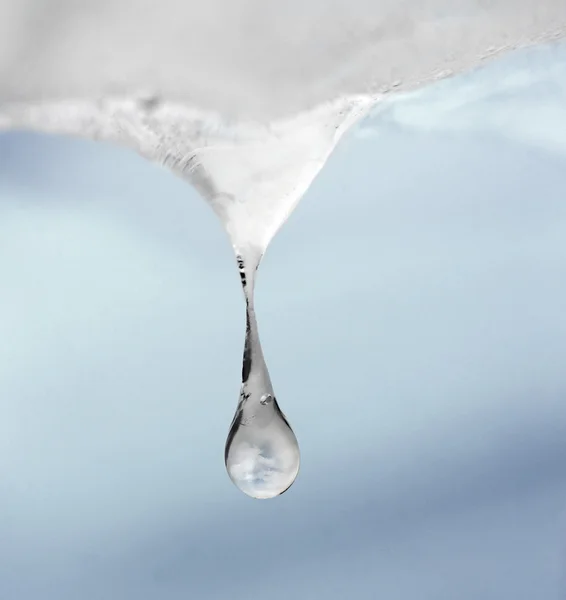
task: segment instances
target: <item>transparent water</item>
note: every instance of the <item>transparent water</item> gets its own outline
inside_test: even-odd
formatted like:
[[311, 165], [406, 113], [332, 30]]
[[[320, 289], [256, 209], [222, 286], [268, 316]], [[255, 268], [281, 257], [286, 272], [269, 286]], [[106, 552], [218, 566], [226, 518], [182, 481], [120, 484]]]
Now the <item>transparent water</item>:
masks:
[[254, 307], [254, 291], [255, 275], [262, 255], [259, 250], [249, 247], [237, 254], [238, 267], [246, 301], [246, 333], [242, 369], [242, 382], [237, 409], [227, 438], [225, 450], [225, 462], [228, 473], [234, 484], [247, 495], [259, 499], [273, 498], [285, 492], [294, 482], [299, 471], [300, 455], [298, 443], [294, 433], [276, 398], [261, 347]]

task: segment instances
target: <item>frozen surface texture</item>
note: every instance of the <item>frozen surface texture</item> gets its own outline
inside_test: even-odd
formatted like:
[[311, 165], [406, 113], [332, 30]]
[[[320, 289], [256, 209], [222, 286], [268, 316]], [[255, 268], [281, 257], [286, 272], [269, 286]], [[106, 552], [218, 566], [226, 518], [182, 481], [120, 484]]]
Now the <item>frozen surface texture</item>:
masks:
[[104, 139], [126, 144], [189, 179], [210, 202], [228, 229], [235, 246], [242, 237], [264, 248], [321, 168], [342, 133], [363, 114], [369, 105], [390, 92], [406, 90], [472, 67], [500, 52], [563, 36], [566, 30], [566, 4], [565, 0], [323, 0], [277, 2], [261, 0], [155, 1], [143, 0], [0, 0], [0, 128], [24, 128]]
[[393, 88], [406, 89], [448, 73], [464, 70], [501, 51], [564, 35], [566, 20], [565, 0], [361, 0], [289, 0], [282, 2], [259, 0], [163, 0], [159, 2], [143, 0], [0, 0], [0, 99], [5, 102], [34, 102], [76, 99], [99, 99], [111, 96], [144, 98], [150, 105], [159, 100], [203, 108], [230, 116], [269, 121], [345, 95], [384, 92]]

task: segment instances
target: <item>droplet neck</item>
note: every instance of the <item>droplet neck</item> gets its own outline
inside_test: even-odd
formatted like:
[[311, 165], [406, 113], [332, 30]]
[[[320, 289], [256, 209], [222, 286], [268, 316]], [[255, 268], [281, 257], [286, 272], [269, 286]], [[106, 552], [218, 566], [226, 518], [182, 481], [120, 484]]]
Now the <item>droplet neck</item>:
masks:
[[237, 260], [240, 278], [246, 302], [246, 330], [242, 369], [242, 385], [246, 385], [253, 372], [258, 385], [253, 387], [266, 387], [263, 393], [272, 393], [271, 384], [261, 347], [257, 322], [254, 305], [255, 276], [261, 260], [262, 253], [250, 247], [243, 252], [237, 252]]
[[247, 305], [253, 306], [255, 283], [255, 279], [257, 271], [263, 255], [263, 252], [258, 248], [251, 246], [243, 248], [235, 248], [236, 257], [240, 279]]

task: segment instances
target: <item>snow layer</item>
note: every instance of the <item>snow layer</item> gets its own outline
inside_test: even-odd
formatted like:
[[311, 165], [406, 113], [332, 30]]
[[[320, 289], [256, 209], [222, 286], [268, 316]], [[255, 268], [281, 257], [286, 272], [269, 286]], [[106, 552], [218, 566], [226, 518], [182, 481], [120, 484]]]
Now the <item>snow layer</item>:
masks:
[[266, 125], [256, 122], [227, 122], [215, 114], [170, 104], [151, 107], [134, 100], [107, 100], [95, 103], [74, 100], [36, 105], [11, 105], [5, 112], [0, 126], [25, 128], [104, 139], [128, 145], [151, 160], [161, 163], [193, 184], [214, 209], [226, 228], [236, 250], [241, 252], [244, 246], [255, 245], [262, 253], [275, 233], [291, 212], [323, 165], [343, 133], [366, 113], [373, 104], [373, 98], [362, 96], [342, 98], [290, 118], [278, 120]]
[[0, 101], [31, 103], [44, 100], [91, 99], [145, 95], [234, 117], [270, 121], [346, 95], [373, 94], [396, 88], [405, 90], [450, 72], [461, 71], [500, 51], [563, 35], [566, 28], [566, 2], [562, 0], [284, 0], [96, 0], [0, 0]]
[[472, 67], [502, 51], [560, 37], [566, 33], [566, 0], [308, 0], [269, 1], [265, 0], [159, 0], [0, 0], [0, 128], [25, 128], [104, 139], [127, 144], [150, 159], [161, 162], [194, 183], [223, 220], [236, 246], [248, 239], [264, 248], [321, 168], [340, 136], [378, 99], [389, 92], [406, 90]]

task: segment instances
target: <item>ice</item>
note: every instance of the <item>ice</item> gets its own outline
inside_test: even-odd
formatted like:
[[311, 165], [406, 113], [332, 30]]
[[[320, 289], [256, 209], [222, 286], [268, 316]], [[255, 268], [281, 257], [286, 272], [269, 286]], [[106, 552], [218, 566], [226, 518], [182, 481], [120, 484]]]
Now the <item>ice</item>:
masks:
[[0, 0], [0, 128], [29, 129], [82, 136], [125, 144], [150, 159], [162, 163], [195, 185], [221, 218], [237, 248], [245, 238], [265, 248], [326, 161], [342, 134], [385, 94], [403, 92], [472, 67], [504, 51], [563, 36], [566, 31], [566, 2], [562, 0], [404, 0], [323, 0], [272, 2], [263, 0], [151, 1], [129, 0], [60, 0], [55, 4], [34, 0]]
[[40, 101], [91, 100], [116, 97], [145, 98], [199, 108], [227, 116], [269, 122], [345, 96], [381, 92], [394, 88], [398, 92], [419, 86], [448, 70], [457, 73], [501, 52], [564, 35], [566, 23], [566, 3], [562, 0], [349, 0], [209, 0], [205, 2], [194, 0], [65, 0], [0, 0], [0, 103], [18, 102], [27, 105]]

